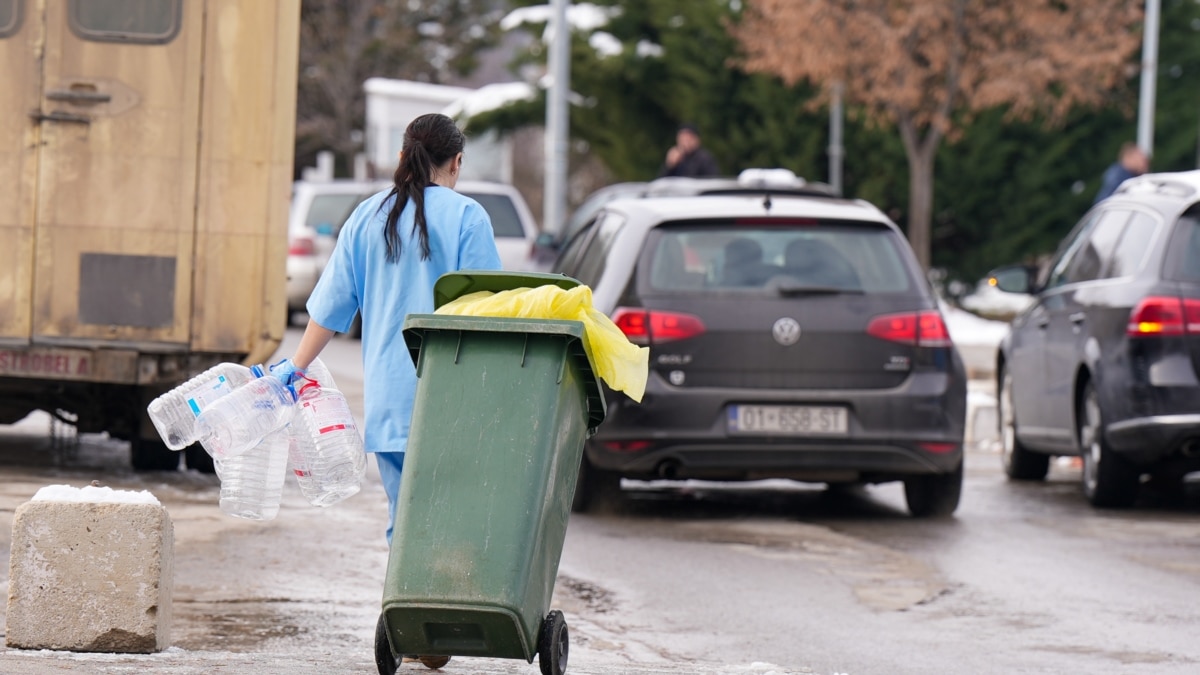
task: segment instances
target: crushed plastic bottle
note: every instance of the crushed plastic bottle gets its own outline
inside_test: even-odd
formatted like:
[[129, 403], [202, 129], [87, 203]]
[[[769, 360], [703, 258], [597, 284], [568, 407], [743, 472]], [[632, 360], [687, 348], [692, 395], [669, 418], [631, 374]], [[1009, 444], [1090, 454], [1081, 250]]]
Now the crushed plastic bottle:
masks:
[[264, 377], [261, 365], [251, 368], [254, 378], [232, 392], [210, 404], [196, 419], [197, 433], [203, 446], [214, 459], [230, 459], [250, 450], [269, 434], [287, 426], [295, 414], [296, 392], [275, 377]]
[[292, 441], [290, 460], [291, 467], [304, 497], [314, 506], [331, 506], [359, 492], [366, 467], [366, 457], [363, 442], [344, 394], [330, 387], [322, 386], [320, 382], [306, 377], [298, 393], [297, 411], [289, 430]]
[[246, 519], [265, 521], [275, 518], [280, 508], [283, 488], [286, 478], [290, 441], [288, 432], [283, 428], [269, 434], [259, 443], [249, 450], [233, 457], [215, 460], [214, 464], [221, 483], [219, 509], [230, 516]]
[[202, 411], [214, 401], [230, 393], [253, 378], [251, 368], [235, 363], [226, 362], [218, 364], [154, 399], [147, 408], [149, 416], [165, 444], [172, 450], [181, 450], [198, 441], [195, 421]]

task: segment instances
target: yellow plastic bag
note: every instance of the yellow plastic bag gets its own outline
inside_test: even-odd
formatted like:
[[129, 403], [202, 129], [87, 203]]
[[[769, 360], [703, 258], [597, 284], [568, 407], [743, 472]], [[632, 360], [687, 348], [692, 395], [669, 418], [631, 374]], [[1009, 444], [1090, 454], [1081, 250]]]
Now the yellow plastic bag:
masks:
[[615, 324], [606, 315], [593, 308], [591, 288], [581, 285], [568, 290], [551, 285], [522, 288], [498, 292], [482, 291], [465, 295], [446, 304], [436, 310], [437, 314], [510, 318], [558, 319], [581, 321], [585, 327], [585, 340], [592, 356], [597, 376], [612, 389], [623, 392], [634, 400], [640, 402], [644, 394], [648, 373], [649, 349], [632, 344]]

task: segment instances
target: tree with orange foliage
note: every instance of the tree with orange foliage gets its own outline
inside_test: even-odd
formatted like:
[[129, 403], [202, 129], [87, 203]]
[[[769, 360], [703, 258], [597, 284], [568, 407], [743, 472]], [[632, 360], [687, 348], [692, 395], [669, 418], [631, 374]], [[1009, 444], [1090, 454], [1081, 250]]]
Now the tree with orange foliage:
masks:
[[831, 87], [841, 82], [847, 104], [863, 114], [868, 122], [895, 125], [900, 134], [909, 164], [908, 236], [920, 262], [927, 269], [931, 261], [930, 227], [933, 203], [934, 156], [944, 138], [952, 141], [973, 112], [1005, 105], [1011, 118], [1028, 119], [1039, 116], [1050, 124], [1059, 123], [1073, 106], [1098, 104], [1129, 76], [1130, 59], [1140, 44], [1141, 0], [784, 0], [748, 0], [743, 16], [731, 29], [744, 51], [740, 65], [749, 71], [776, 74], [791, 86], [806, 79], [823, 90], [815, 105], [826, 103]]

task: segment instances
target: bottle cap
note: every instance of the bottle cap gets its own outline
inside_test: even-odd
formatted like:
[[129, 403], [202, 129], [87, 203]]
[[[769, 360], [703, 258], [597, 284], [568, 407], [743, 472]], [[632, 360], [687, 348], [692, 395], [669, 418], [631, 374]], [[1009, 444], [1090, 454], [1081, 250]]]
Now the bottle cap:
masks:
[[255, 378], [259, 378], [263, 377], [265, 373], [260, 363], [251, 367], [251, 373]]

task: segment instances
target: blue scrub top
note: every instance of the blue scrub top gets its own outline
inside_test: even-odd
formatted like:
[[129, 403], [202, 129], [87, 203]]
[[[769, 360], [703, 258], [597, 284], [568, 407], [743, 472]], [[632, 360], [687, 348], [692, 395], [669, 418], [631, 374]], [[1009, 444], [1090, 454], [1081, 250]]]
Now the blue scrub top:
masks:
[[433, 285], [442, 274], [460, 270], [500, 270], [501, 264], [488, 214], [477, 202], [446, 187], [434, 185], [425, 188], [425, 210], [431, 257], [422, 261], [419, 240], [413, 230], [415, 207], [411, 199], [405, 206], [396, 226], [404, 241], [398, 262], [387, 263], [384, 230], [387, 214], [393, 203], [386, 190], [367, 199], [354, 210], [339, 233], [335, 249], [306, 305], [310, 318], [327, 329], [344, 333], [351, 327], [355, 314], [361, 312], [365, 420], [364, 439], [367, 452], [403, 452], [406, 448], [417, 380], [415, 369], [400, 330], [408, 313], [433, 313]]

